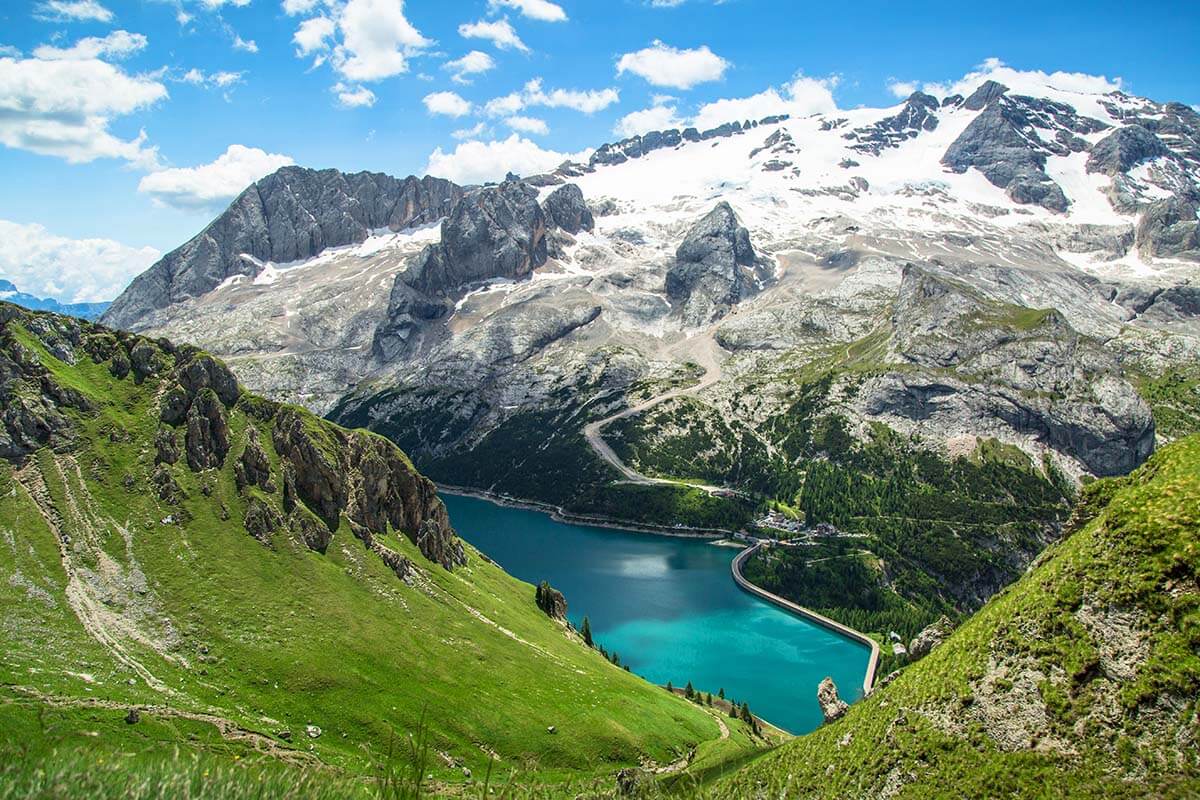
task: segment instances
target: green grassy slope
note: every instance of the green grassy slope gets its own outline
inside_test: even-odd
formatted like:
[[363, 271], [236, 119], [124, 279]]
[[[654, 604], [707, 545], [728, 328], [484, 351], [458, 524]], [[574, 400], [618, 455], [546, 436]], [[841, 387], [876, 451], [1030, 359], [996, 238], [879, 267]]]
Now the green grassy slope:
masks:
[[712, 797], [1194, 797], [1200, 794], [1200, 726], [1196, 701], [1200, 688], [1200, 436], [1168, 446], [1128, 477], [1099, 481], [1088, 488], [1076, 512], [1074, 532], [1042, 556], [1028, 574], [993, 599], [932, 653], [851, 709], [843, 719], [764, 756], [726, 782], [707, 790]]
[[[245, 395], [221, 412], [228, 428], [229, 453], [218, 468], [194, 471], [182, 455], [177, 463], [155, 464], [161, 404], [175, 389], [176, 371], [202, 355], [153, 346], [158, 371], [139, 377], [121, 363], [146, 340], [115, 336], [95, 326], [6, 310], [0, 337], [0, 391], [4, 422], [35, 412], [56, 430], [39, 450], [0, 463], [0, 749], [24, 754], [26, 763], [58, 764], [75, 752], [133, 765], [182, 749], [202, 759], [205, 772], [264, 758], [316, 768], [352, 781], [371, 774], [410, 733], [422, 727], [434, 754], [428, 769], [438, 781], [462, 782], [465, 768], [481, 776], [494, 754], [496, 774], [533, 773], [538, 781], [578, 780], [649, 760], [665, 764], [720, 734], [711, 715], [613, 666], [536, 608], [533, 587], [517, 582], [466, 545], [466, 564], [449, 570], [425, 557], [410, 531], [387, 525], [370, 539], [408, 562], [404, 581], [363, 541], [364, 531], [343, 511], [323, 553], [304, 538], [321, 529], [317, 503], [302, 502], [288, 515], [286, 460], [275, 448], [279, 420], [298, 415], [307, 442], [337, 461], [343, 449], [392, 448], [370, 434], [347, 434], [316, 418]], [[271, 480], [239, 489], [238, 471], [253, 428], [269, 463]], [[274, 520], [260, 540], [249, 534], [243, 519], [255, 507]], [[392, 483], [407, 468], [398, 451], [389, 451]], [[414, 493], [425, 486], [419, 476], [403, 475]], [[123, 721], [130, 708], [142, 709], [139, 723]], [[175, 433], [186, 442], [191, 419]], [[442, 504], [432, 499], [427, 512], [435, 517]], [[306, 735], [308, 725], [320, 726], [319, 738]]]

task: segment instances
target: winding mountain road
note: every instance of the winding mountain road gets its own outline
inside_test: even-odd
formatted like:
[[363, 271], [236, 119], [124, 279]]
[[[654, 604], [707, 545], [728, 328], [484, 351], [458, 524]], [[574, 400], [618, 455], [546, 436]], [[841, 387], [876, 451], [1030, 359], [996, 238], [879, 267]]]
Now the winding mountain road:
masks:
[[710, 333], [690, 338], [667, 350], [666, 355], [686, 350], [686, 358], [700, 365], [705, 371], [699, 382], [690, 386], [673, 389], [644, 401], [603, 419], [588, 424], [584, 429], [585, 438], [598, 456], [611, 465], [624, 477], [625, 482], [643, 485], [661, 485], [688, 486], [710, 493], [742, 493], [734, 489], [676, 479], [657, 478], [640, 473], [622, 461], [603, 437], [602, 430], [613, 422], [640, 414], [665, 402], [676, 398], [695, 395], [716, 384], [722, 377], [720, 347]]

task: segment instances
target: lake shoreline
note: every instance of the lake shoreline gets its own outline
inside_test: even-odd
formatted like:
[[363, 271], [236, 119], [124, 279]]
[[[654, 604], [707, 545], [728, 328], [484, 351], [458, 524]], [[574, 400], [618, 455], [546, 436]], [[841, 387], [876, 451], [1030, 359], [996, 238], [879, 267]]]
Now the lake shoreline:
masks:
[[696, 528], [690, 527], [678, 528], [626, 521], [610, 517], [575, 514], [555, 505], [516, 497], [487, 490], [436, 483], [438, 492], [456, 496], [470, 497], [490, 502], [505, 507], [536, 511], [548, 514], [552, 519], [558, 522], [619, 531], [693, 539], [717, 541], [733, 538], [738, 532], [725, 529]]
[[757, 543], [745, 549], [732, 560], [731, 569], [734, 581], [742, 589], [750, 594], [810, 621], [848, 639], [868, 647], [870, 653], [863, 681], [863, 698], [867, 697], [873, 689], [880, 656], [880, 648], [878, 643], [868, 635], [768, 591], [749, 580], [742, 572], [742, 565], [748, 557], [762, 547], [762, 543]]

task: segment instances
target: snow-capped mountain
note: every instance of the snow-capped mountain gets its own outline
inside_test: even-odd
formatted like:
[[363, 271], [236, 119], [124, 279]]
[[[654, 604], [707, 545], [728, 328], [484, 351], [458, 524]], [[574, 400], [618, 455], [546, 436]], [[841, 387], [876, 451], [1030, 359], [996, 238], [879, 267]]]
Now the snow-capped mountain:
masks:
[[[712, 130], [661, 131], [601, 147], [584, 163], [566, 163], [554, 172], [486, 187], [459, 187], [445, 181], [285, 168], [252, 186], [206, 230], [138, 278], [107, 314], [106, 321], [198, 343], [229, 360], [249, 387], [397, 435], [421, 464], [446, 481], [493, 485], [529, 451], [485, 474], [458, 472], [462, 455], [535, 418], [577, 435], [589, 418], [625, 407], [654, 386], [686, 382], [696, 364], [706, 368], [695, 424], [713, 437], [711, 418], [734, 420], [739, 447], [753, 440], [773, 452], [769, 420], [789, 405], [795, 374], [820, 363], [836, 375], [823, 403], [861, 428], [877, 421], [945, 450], [970, 437], [992, 436], [1057, 460], [1070, 472], [1118, 473], [1141, 461], [1153, 447], [1155, 424], [1133, 381], [1200, 358], [1200, 117], [1190, 107], [1113, 93], [1086, 93], [1028, 81], [1016, 87], [983, 80], [964, 96], [913, 95], [895, 107], [733, 122]], [[749, 386], [757, 404], [744, 406]]]

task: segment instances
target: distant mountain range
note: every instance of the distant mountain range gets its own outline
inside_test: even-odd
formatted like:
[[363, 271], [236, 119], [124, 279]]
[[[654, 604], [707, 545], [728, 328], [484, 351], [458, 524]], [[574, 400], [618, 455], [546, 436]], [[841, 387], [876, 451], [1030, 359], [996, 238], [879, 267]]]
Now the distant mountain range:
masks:
[[31, 310], [48, 311], [95, 321], [111, 306], [111, 301], [106, 302], [65, 304], [51, 298], [40, 298], [20, 291], [17, 286], [8, 280], [0, 279], [0, 300], [9, 302]]

